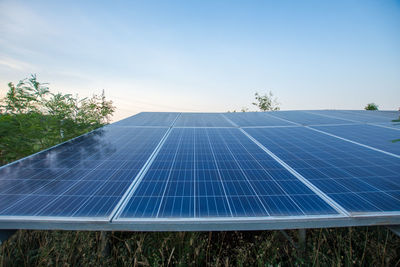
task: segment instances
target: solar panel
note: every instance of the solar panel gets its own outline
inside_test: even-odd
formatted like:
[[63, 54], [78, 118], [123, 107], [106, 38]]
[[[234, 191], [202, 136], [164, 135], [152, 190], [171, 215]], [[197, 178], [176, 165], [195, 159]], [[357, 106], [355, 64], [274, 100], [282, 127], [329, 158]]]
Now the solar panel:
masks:
[[161, 112], [143, 112], [138, 114], [119, 121], [113, 124], [115, 126], [167, 126], [171, 126], [176, 119], [179, 115], [181, 113]]
[[174, 124], [175, 127], [231, 127], [233, 126], [222, 114], [218, 113], [181, 113], [177, 120]]
[[400, 142], [392, 142], [395, 140], [400, 138], [400, 134], [399, 130], [388, 128], [384, 128], [373, 125], [361, 124], [363, 125], [353, 125], [331, 126], [313, 126], [312, 128], [324, 131], [325, 132], [344, 138], [383, 150], [389, 152], [396, 154], [400, 156]]
[[356, 213], [363, 213], [383, 211], [399, 211], [400, 207], [400, 163], [399, 158], [382, 153], [348, 142], [302, 127], [292, 128], [256, 129], [247, 128], [247, 132], [281, 159], [313, 184], [319, 188], [348, 211]]
[[399, 111], [390, 111], [372, 110], [343, 110], [343, 112], [353, 114], [357, 114], [370, 117], [371, 118], [383, 118], [390, 119], [396, 118], [400, 115]]
[[296, 215], [337, 214], [337, 212], [317, 195], [268, 155], [240, 131], [234, 128], [229, 129], [225, 128], [219, 129], [187, 128], [185, 129], [174, 129], [169, 136], [147, 173], [134, 192], [117, 219], [133, 220], [144, 217], [151, 218], [186, 217], [242, 217]]
[[269, 112], [237, 112], [233, 113], [229, 113], [223, 114], [236, 125], [240, 126], [240, 127], [263, 126], [288, 126], [295, 125], [295, 124], [282, 119], [271, 116]]
[[167, 130], [166, 128], [131, 128], [108, 126], [76, 139], [0, 169], [0, 216], [67, 217], [108, 217], [131, 183], [159, 142]]
[[340, 119], [344, 120], [348, 122], [359, 123], [390, 123], [391, 121], [399, 118], [399, 112], [389, 112], [367, 111], [357, 111], [335, 110], [318, 110], [316, 111], [312, 111], [313, 114], [317, 114], [322, 115], [328, 118], [333, 118]]
[[308, 125], [329, 124], [344, 124], [349, 123], [348, 121], [341, 119], [329, 117], [326, 117], [311, 113], [312, 112], [302, 111], [283, 111], [279, 112], [271, 112], [270, 115], [279, 118], [284, 119], [290, 122], [295, 123], [302, 125]]
[[390, 120], [397, 112], [340, 111], [278, 111], [274, 112], [229, 113], [141, 113], [16, 162], [0, 168], [0, 228], [120, 230], [227, 230], [274, 229], [382, 224], [400, 224], [400, 168], [398, 143], [392, 143], [387, 140], [397, 139], [398, 129], [390, 124]]

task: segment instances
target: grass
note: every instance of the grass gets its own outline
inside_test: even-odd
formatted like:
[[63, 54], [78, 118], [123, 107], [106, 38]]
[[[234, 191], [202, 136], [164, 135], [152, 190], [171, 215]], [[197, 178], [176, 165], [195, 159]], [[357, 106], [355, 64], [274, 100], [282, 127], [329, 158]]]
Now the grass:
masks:
[[[112, 232], [109, 238], [110, 242], [110, 255], [104, 255], [98, 247], [101, 242], [100, 232], [68, 231], [42, 231], [20, 230], [0, 247], [0, 266], [146, 266], [175, 265], [182, 266], [189, 265], [232, 266], [296, 266], [300, 265], [317, 266], [400, 266], [400, 238], [395, 235], [384, 227], [360, 227], [356, 228], [336, 228], [307, 230], [306, 250], [295, 249], [280, 231], [247, 231], [225, 232]], [[298, 231], [288, 230], [288, 235], [296, 242]]]

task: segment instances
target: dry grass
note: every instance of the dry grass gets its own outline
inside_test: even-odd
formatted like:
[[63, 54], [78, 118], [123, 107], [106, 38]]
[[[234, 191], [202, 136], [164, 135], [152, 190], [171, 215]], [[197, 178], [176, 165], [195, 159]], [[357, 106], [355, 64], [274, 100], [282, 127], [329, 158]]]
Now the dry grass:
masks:
[[[2, 245], [0, 255], [0, 266], [136, 266], [183, 265], [240, 266], [296, 266], [300, 265], [319, 266], [400, 266], [400, 239], [384, 227], [360, 227], [358, 228], [337, 228], [308, 230], [306, 247], [304, 251], [295, 249], [280, 231], [249, 231], [227, 232], [149, 232], [145, 233], [133, 232], [113, 232], [110, 236], [110, 254], [106, 257], [99, 251], [100, 237], [100, 232], [52, 231], [19, 231]], [[293, 240], [297, 241], [297, 230], [286, 231]]]

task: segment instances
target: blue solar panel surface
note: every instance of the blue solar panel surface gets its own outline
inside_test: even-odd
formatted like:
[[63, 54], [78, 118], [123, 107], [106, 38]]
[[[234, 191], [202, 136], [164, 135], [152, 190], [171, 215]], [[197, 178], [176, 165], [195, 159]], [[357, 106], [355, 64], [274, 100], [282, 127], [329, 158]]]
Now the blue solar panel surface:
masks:
[[361, 116], [368, 117], [372, 120], [373, 120], [376, 118], [382, 118], [391, 120], [399, 117], [399, 115], [400, 115], [398, 111], [393, 111], [367, 110], [344, 110], [341, 112], [352, 114], [357, 114]]
[[315, 111], [310, 111], [314, 114], [318, 114], [326, 116], [331, 118], [335, 118], [345, 120], [348, 122], [365, 123], [390, 123], [391, 121], [399, 118], [399, 112], [372, 111], [360, 111], [338, 110], [317, 110]]
[[225, 116], [230, 120], [237, 125], [241, 127], [262, 126], [286, 126], [295, 125], [295, 124], [279, 118], [274, 117], [270, 115], [266, 112], [237, 112], [233, 113], [226, 113]]
[[271, 112], [271, 116], [272, 116], [290, 121], [298, 124], [305, 125], [331, 124], [338, 124], [349, 123], [348, 121], [341, 119], [330, 117], [326, 117], [309, 112], [305, 111], [283, 111], [279, 112]]
[[115, 123], [113, 123], [113, 126], [168, 126], [172, 126], [173, 123], [179, 115], [181, 113], [173, 113], [153, 112], [143, 112], [138, 114], [119, 121]]
[[109, 126], [39, 154], [0, 169], [0, 216], [37, 216], [88, 217], [108, 217], [111, 212], [157, 145], [166, 132], [166, 128], [137, 128], [115, 127]]
[[246, 131], [290, 166], [347, 210], [353, 212], [399, 211], [400, 207], [400, 159], [354, 144], [329, 136], [314, 131], [303, 127], [298, 128], [246, 129]]
[[400, 138], [400, 134], [399, 130], [387, 128], [378, 127], [378, 126], [362, 124], [363, 125], [353, 125], [331, 126], [313, 126], [313, 128], [341, 137], [383, 150], [389, 152], [394, 153], [400, 156], [400, 142], [392, 142], [395, 140]]
[[222, 114], [218, 113], [181, 113], [180, 115], [174, 124], [175, 127], [233, 127], [233, 124], [228, 121]]
[[[238, 219], [250, 220], [256, 218], [267, 220], [282, 218], [289, 220], [324, 218], [329, 222], [333, 218], [352, 216], [380, 216], [389, 212], [395, 216], [400, 214], [400, 172], [399, 143], [390, 142], [399, 138], [398, 131], [391, 120], [398, 118], [399, 112], [339, 111], [300, 111], [233, 113], [141, 113], [17, 162], [0, 168], [0, 228], [3, 218], [43, 218], [47, 221], [54, 219], [70, 220], [77, 219], [106, 221], [111, 224], [121, 222], [135, 223], [150, 221], [202, 222], [219, 218], [231, 223]], [[217, 229], [213, 223], [210, 227], [201, 229]]]
[[237, 129], [233, 128], [211, 129], [197, 128], [173, 129], [152, 165], [132, 196], [119, 218], [136, 218], [147, 217], [154, 218], [177, 217], [213, 217], [230, 216], [239, 217], [332, 214], [338, 214], [335, 210], [267, 154], [247, 137]]

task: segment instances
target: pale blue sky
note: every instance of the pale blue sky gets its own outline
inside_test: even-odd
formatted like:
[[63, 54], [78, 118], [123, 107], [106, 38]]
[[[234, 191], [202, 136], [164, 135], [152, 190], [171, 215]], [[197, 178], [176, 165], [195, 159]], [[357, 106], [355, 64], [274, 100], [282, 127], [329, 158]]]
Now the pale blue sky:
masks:
[[361, 109], [369, 102], [375, 102], [383, 109], [398, 109], [400, 103], [400, 1], [204, 1], [63, 1], [0, 1], [0, 81], [1, 95], [5, 93], [9, 81], [15, 82], [36, 72], [40, 81], [49, 82], [51, 89], [86, 96], [105, 88], [108, 97], [114, 101], [118, 109], [115, 120], [142, 111], [224, 111], [250, 107], [255, 92], [273, 91], [278, 98], [282, 109]]

